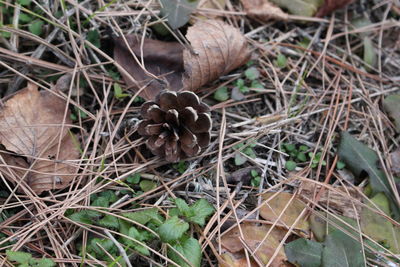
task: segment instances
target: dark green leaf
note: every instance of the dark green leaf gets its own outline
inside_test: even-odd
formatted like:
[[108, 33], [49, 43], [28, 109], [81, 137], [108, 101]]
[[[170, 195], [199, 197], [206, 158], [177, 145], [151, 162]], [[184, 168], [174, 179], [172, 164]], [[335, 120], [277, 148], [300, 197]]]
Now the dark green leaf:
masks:
[[11, 261], [16, 262], [21, 264], [28, 263], [32, 257], [32, 255], [28, 253], [16, 251], [7, 250], [6, 253], [8, 260]]
[[134, 184], [138, 184], [140, 182], [141, 176], [139, 173], [135, 173], [137, 174], [131, 175], [125, 180], [129, 183]]
[[197, 6], [198, 2], [197, 0], [193, 1], [187, 0], [160, 0], [161, 4], [162, 4], [161, 13], [162, 16], [166, 16], [168, 21], [168, 25], [174, 30], [179, 28], [187, 23], [190, 19], [190, 15]]
[[150, 208], [152, 209], [147, 209], [139, 211], [133, 212], [129, 212], [122, 214], [123, 216], [132, 220], [140, 224], [144, 225], [149, 222], [151, 221], [157, 225], [161, 225], [163, 221], [163, 218], [158, 214], [158, 210], [155, 208]]
[[76, 222], [87, 224], [93, 224], [94, 220], [100, 217], [101, 215], [101, 213], [96, 211], [90, 210], [83, 210], [72, 214], [69, 216], [67, 217]]
[[[199, 267], [201, 263], [201, 248], [198, 241], [196, 239], [192, 238], [188, 238], [181, 241], [180, 241], [173, 245], [173, 246], [181, 255], [185, 257], [186, 261], [179, 255], [174, 251], [172, 249], [168, 249], [168, 257], [180, 266], [183, 267], [188, 267], [192, 266], [195, 267]], [[185, 262], [188, 262], [192, 265], [190, 265]]]
[[88, 41], [94, 45], [95, 47], [100, 48], [100, 35], [98, 31], [96, 30], [90, 30], [89, 32], [88, 30], [87, 37], [87, 41]]
[[113, 242], [112, 240], [108, 239], [93, 238], [90, 242], [88, 246], [87, 251], [90, 253], [92, 251], [96, 253], [98, 255], [102, 257], [106, 256], [106, 254], [104, 251], [104, 250], [111, 254], [114, 254], [118, 252], [117, 248]]
[[165, 221], [159, 228], [158, 230], [158, 234], [159, 234], [162, 241], [165, 242], [169, 243], [174, 241], [182, 237], [182, 236], [189, 228], [189, 224], [183, 220], [179, 219], [178, 217], [174, 216]]
[[43, 259], [35, 259], [33, 265], [32, 263], [30, 267], [51, 267], [56, 266], [55, 262], [53, 260], [45, 258], [41, 258]]
[[39, 36], [42, 32], [42, 30], [44, 23], [42, 20], [34, 20], [33, 22], [29, 24], [29, 28], [28, 26], [30, 32], [34, 34]]
[[297, 166], [296, 162], [289, 160], [290, 161], [286, 161], [285, 166], [285, 168], [289, 171], [294, 171]]
[[364, 267], [365, 263], [364, 258], [362, 252], [362, 247], [359, 241], [355, 240], [347, 235], [341, 231], [337, 230], [327, 236], [324, 244], [324, 248], [322, 254], [322, 266], [327, 267]]
[[18, 3], [24, 6], [28, 6], [31, 2], [31, 0], [18, 0]]
[[181, 213], [182, 214], [186, 216], [187, 216], [189, 212], [189, 208], [188, 204], [184, 200], [180, 198], [176, 198], [175, 200], [174, 198], [174, 201], [177, 207]]
[[19, 21], [25, 23], [31, 22], [32, 20], [32, 18], [28, 15], [24, 13], [21, 13], [19, 17]]
[[379, 160], [377, 153], [357, 140], [348, 133], [346, 132], [342, 132], [338, 152], [340, 160], [344, 162], [349, 169], [358, 177], [364, 172], [368, 173], [371, 185], [374, 193], [384, 192], [391, 202], [391, 209], [396, 218], [400, 218], [400, 212], [394, 195], [385, 173], [377, 168], [377, 163]]
[[92, 203], [91, 206], [96, 207], [107, 207], [105, 208], [109, 207], [110, 203], [110, 199], [106, 196], [100, 196], [96, 198], [95, 199]]
[[289, 262], [296, 264], [300, 266], [315, 267], [320, 267], [321, 265], [323, 247], [321, 243], [302, 238], [291, 242], [285, 246], [285, 252]]
[[229, 99], [229, 96], [227, 87], [224, 86], [219, 88], [214, 92], [213, 98], [214, 96], [214, 99], [220, 102], [221, 102], [225, 101]]
[[391, 95], [386, 97], [383, 101], [383, 108], [394, 121], [395, 127], [397, 132], [400, 133], [400, 95], [398, 94], [394, 95]]

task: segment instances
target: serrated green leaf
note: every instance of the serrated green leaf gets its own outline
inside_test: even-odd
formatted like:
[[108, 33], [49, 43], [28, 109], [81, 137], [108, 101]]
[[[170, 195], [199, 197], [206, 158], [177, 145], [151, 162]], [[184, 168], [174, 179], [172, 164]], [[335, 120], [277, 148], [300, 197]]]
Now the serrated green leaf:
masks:
[[189, 228], [189, 224], [183, 220], [179, 219], [178, 217], [174, 216], [165, 221], [159, 228], [158, 230], [158, 234], [159, 234], [162, 241], [165, 242], [169, 243], [177, 240], [182, 237], [182, 236]]
[[229, 99], [228, 88], [224, 86], [219, 88], [214, 92], [214, 96], [213, 94], [214, 99], [220, 102], [223, 102]]
[[28, 253], [24, 252], [7, 250], [6, 253], [8, 260], [11, 261], [16, 262], [21, 264], [28, 263], [32, 257], [32, 255]]
[[119, 223], [118, 218], [112, 215], [108, 214], [107, 213], [104, 217], [97, 222], [98, 225], [108, 228], [118, 229], [119, 227]]
[[42, 32], [42, 30], [44, 23], [42, 20], [35, 20], [31, 23], [30, 23], [28, 28], [30, 32], [34, 34], [39, 36]]
[[336, 230], [327, 236], [324, 244], [324, 248], [322, 254], [322, 266], [327, 267], [364, 267], [365, 263], [362, 251], [362, 247], [359, 241], [355, 240], [347, 235], [343, 231]]
[[190, 207], [191, 212], [192, 216], [188, 217], [187, 216], [188, 221], [196, 223], [202, 226], [205, 224], [205, 220], [206, 218], [214, 213], [214, 208], [207, 200], [203, 199], [199, 199], [192, 205]]
[[101, 215], [101, 213], [96, 211], [90, 210], [84, 210], [77, 212], [70, 215], [67, 217], [74, 221], [79, 223], [90, 224], [90, 225], [93, 224], [94, 220], [100, 217]]
[[189, 211], [189, 206], [186, 202], [186, 201], [180, 198], [176, 198], [175, 200], [174, 198], [174, 201], [177, 207], [181, 213], [182, 214], [186, 216], [188, 215]]
[[139, 211], [133, 212], [129, 212], [122, 214], [123, 216], [132, 220], [140, 224], [144, 225], [149, 222], [151, 221], [157, 225], [161, 225], [163, 222], [163, 218], [158, 214], [158, 210], [155, 208], [150, 208], [152, 209], [147, 209]]
[[[180, 241], [173, 245], [173, 246], [181, 255], [185, 257], [186, 261], [183, 258], [174, 251], [172, 249], [168, 249], [167, 253], [169, 258], [182, 267], [188, 267], [192, 266], [195, 267], [199, 267], [201, 263], [201, 248], [198, 241], [196, 239], [192, 238], [185, 238], [184, 240]], [[186, 262], [187, 260], [191, 265], [187, 264]]]
[[322, 255], [323, 247], [321, 243], [301, 238], [287, 244], [285, 247], [285, 251], [288, 261], [299, 266], [316, 267], [321, 267]]
[[187, 23], [190, 19], [190, 15], [194, 10], [197, 6], [198, 0], [193, 1], [187, 0], [160, 0], [161, 4], [162, 4], [161, 13], [162, 16], [166, 16], [168, 25], [174, 30], [179, 28]]
[[400, 218], [400, 212], [396, 199], [390, 186], [390, 184], [384, 172], [377, 168], [377, 162], [380, 162], [377, 153], [354, 138], [347, 132], [342, 132], [338, 150], [340, 160], [344, 162], [348, 169], [352, 171], [354, 175], [359, 177], [364, 171], [369, 174], [370, 183], [375, 194], [381, 192], [383, 192], [390, 199], [391, 209], [397, 219]]

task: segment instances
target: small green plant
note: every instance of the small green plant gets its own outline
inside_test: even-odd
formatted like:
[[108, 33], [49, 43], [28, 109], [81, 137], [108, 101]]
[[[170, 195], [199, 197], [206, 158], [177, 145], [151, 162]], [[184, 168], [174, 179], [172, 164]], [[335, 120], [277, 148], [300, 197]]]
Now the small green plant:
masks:
[[214, 96], [213, 94], [214, 99], [220, 102], [223, 102], [229, 99], [228, 88], [224, 86], [219, 88], [214, 92]]
[[74, 112], [71, 112], [70, 117], [72, 121], [76, 121], [78, 120], [78, 116], [82, 119], [86, 119], [88, 116], [85, 112], [78, 108], [79, 107], [74, 106]]
[[[307, 152], [311, 149], [307, 146], [303, 145], [297, 145], [289, 143], [284, 143], [281, 147], [281, 151], [287, 153], [289, 157], [285, 164], [285, 168], [289, 171], [293, 171], [299, 164], [309, 162], [311, 161], [311, 168], [316, 168], [320, 163], [322, 166], [326, 166], [326, 161], [321, 159], [322, 155], [322, 152], [315, 153], [311, 152]], [[339, 161], [337, 165], [337, 169], [341, 169], [345, 167], [344, 163]]]
[[274, 60], [274, 65], [281, 69], [286, 67], [287, 65], [287, 60], [286, 56], [282, 54], [278, 54], [277, 58], [278, 59]]
[[141, 179], [141, 175], [138, 173], [131, 175], [126, 178], [126, 182], [128, 182], [130, 184], [137, 184], [139, 183]]
[[7, 250], [6, 252], [7, 258], [9, 261], [17, 263], [18, 264], [14, 266], [23, 267], [49, 267], [56, 266], [56, 265], [53, 260], [47, 258], [37, 259], [33, 258], [31, 254], [29, 253], [24, 252]]
[[124, 99], [126, 97], [132, 96], [129, 94], [125, 93], [124, 94], [122, 89], [121, 87], [118, 83], [114, 83], [113, 85], [114, 91], [114, 97], [119, 100]]
[[309, 156], [312, 161], [311, 167], [314, 168], [316, 168], [320, 163], [322, 166], [326, 166], [326, 162], [325, 160], [321, 160], [322, 154], [322, 152], [319, 152], [315, 154], [311, 152], [309, 152]]
[[261, 182], [261, 177], [260, 177], [258, 172], [255, 170], [251, 170], [251, 174], [252, 178], [250, 183], [251, 185], [251, 186], [255, 187], [259, 187]]
[[188, 167], [188, 163], [185, 161], [178, 161], [180, 162], [172, 165], [174, 169], [175, 169], [181, 174], [182, 174], [186, 171]]
[[256, 144], [249, 142], [247, 144], [241, 143], [234, 146], [233, 148], [237, 150], [234, 160], [236, 166], [239, 166], [244, 164], [248, 160], [247, 157], [244, 156], [240, 153], [242, 153], [253, 159], [256, 158], [256, 155], [253, 148], [257, 145]]

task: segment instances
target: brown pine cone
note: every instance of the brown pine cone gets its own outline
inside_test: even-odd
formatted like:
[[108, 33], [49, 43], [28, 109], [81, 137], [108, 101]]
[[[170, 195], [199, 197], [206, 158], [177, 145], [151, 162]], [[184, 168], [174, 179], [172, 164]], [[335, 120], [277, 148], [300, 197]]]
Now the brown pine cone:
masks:
[[173, 91], [163, 91], [156, 97], [155, 101], [150, 101], [146, 102], [142, 105], [141, 112], [143, 119], [139, 124], [138, 129], [138, 133], [146, 139], [146, 144], [153, 154], [164, 158], [170, 162], [176, 162], [183, 158], [195, 156], [205, 147], [210, 143], [210, 133], [212, 125], [209, 106], [201, 102], [195, 93], [188, 91], [175, 92]]

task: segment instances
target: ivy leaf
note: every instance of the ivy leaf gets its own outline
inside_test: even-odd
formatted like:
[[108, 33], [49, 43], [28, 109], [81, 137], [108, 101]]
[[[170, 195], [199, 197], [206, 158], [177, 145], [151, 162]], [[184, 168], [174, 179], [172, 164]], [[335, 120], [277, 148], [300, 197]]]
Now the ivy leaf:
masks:
[[[196, 239], [192, 238], [184, 238], [184, 240], [180, 241], [173, 245], [173, 246], [181, 255], [185, 257], [186, 261], [179, 255], [174, 251], [170, 248], [167, 253], [169, 258], [182, 267], [189, 267], [193, 266], [195, 267], [199, 267], [201, 263], [201, 248], [198, 241]], [[190, 265], [185, 262], [188, 262], [192, 265]]]
[[186, 24], [190, 20], [190, 15], [194, 10], [197, 6], [199, 0], [160, 0], [161, 4], [162, 4], [161, 13], [162, 16], [166, 16], [170, 27], [175, 30]]
[[201, 200], [197, 200], [190, 208], [192, 216], [187, 217], [188, 221], [195, 223], [196, 223], [202, 227], [205, 223], [205, 219], [209, 216], [214, 213], [214, 208], [208, 201], [204, 199], [199, 199]]
[[189, 224], [183, 220], [179, 219], [178, 217], [174, 216], [165, 221], [159, 228], [158, 230], [158, 234], [159, 234], [162, 241], [165, 242], [169, 243], [174, 241], [182, 237], [182, 236], [189, 228]]
[[400, 210], [396, 203], [396, 199], [389, 183], [388, 179], [384, 173], [384, 172], [378, 169], [377, 164], [379, 161], [378, 155], [371, 149], [351, 136], [348, 132], [342, 132], [340, 142], [338, 149], [339, 158], [346, 164], [347, 168], [352, 171], [354, 175], [359, 176], [364, 172], [368, 173], [371, 186], [375, 194], [381, 192], [385, 193], [390, 200], [391, 205], [391, 209], [397, 219], [400, 218]]
[[323, 248], [322, 244], [317, 242], [302, 238], [291, 242], [285, 246], [285, 252], [289, 262], [301, 266], [316, 267], [320, 267], [322, 258], [321, 257]]
[[16, 262], [22, 264], [28, 263], [32, 257], [32, 255], [28, 253], [17, 251], [15, 251], [7, 250], [6, 253], [8, 260], [11, 261]]

